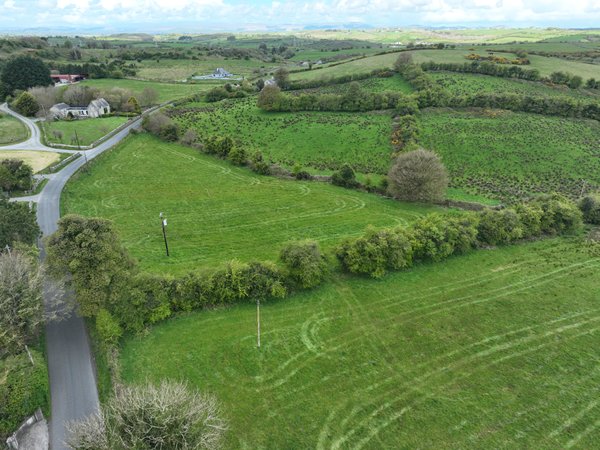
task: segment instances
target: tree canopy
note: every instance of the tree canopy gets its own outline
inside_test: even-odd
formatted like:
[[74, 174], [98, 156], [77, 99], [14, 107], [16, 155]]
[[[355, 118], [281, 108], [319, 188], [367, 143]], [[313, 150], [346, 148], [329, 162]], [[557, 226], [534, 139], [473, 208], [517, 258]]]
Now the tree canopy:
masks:
[[41, 86], [47, 86], [52, 84], [49, 67], [40, 59], [29, 56], [18, 56], [8, 61], [5, 66], [0, 77], [0, 81], [4, 86], [6, 94], [10, 95], [16, 90], [26, 90], [32, 87]]

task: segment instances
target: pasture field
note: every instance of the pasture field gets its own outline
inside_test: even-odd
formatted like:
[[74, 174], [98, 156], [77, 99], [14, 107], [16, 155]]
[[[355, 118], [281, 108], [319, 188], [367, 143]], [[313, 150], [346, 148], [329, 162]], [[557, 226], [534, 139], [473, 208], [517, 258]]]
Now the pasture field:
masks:
[[36, 151], [18, 151], [14, 150], [4, 151], [0, 150], [0, 161], [7, 159], [17, 159], [22, 160], [33, 168], [34, 173], [40, 172], [47, 167], [58, 162], [62, 158], [59, 153]]
[[345, 449], [416, 448], [456, 449], [461, 448], [595, 448], [600, 437], [597, 397], [600, 384], [600, 311], [598, 303], [600, 252], [579, 240], [555, 239], [472, 253], [440, 264], [422, 265], [379, 281], [336, 275], [322, 288], [261, 305], [262, 347], [256, 348], [256, 307], [252, 304], [179, 316], [156, 326], [143, 336], [126, 338], [121, 353], [123, 381], [134, 384], [165, 379], [185, 380], [202, 390], [215, 394], [223, 405], [223, 413], [229, 424], [224, 448], [281, 449], [286, 448]]
[[[248, 169], [236, 167], [190, 148], [163, 142], [147, 134], [130, 138], [92, 164], [89, 173], [82, 173], [67, 185], [61, 200], [62, 212], [103, 217], [113, 220], [126, 246], [146, 270], [179, 274], [201, 268], [212, 268], [234, 258], [244, 261], [259, 259], [276, 259], [280, 249], [286, 241], [308, 238], [317, 240], [327, 249], [339, 243], [344, 237], [361, 234], [368, 225], [385, 226], [409, 222], [423, 214], [439, 208], [415, 204], [407, 204], [352, 190], [348, 190], [323, 183], [288, 181], [255, 174]], [[159, 212], [165, 212], [168, 219], [168, 234], [171, 258], [164, 257], [164, 246], [159, 217]]]
[[587, 102], [600, 99], [600, 94], [595, 94], [590, 90], [582, 90], [571, 89], [563, 85], [550, 86], [542, 83], [484, 75], [449, 72], [429, 72], [428, 74], [436, 81], [447, 91], [454, 95], [472, 95], [475, 93], [494, 93], [526, 95], [537, 97], [566, 97]]
[[154, 60], [144, 60], [138, 64], [137, 77], [147, 80], [165, 82], [179, 81], [184, 80], [195, 74], [198, 75], [207, 75], [213, 73], [217, 68], [221, 67], [235, 75], [247, 77], [252, 76], [255, 70], [263, 68], [269, 70], [274, 69], [274, 65], [255, 59], [243, 60], [245, 59], [226, 59], [222, 57], [214, 56], [209, 57], [202, 57], [198, 60], [176, 60], [162, 59], [158, 61]]
[[341, 113], [329, 112], [281, 113], [265, 112], [256, 107], [256, 98], [251, 97], [243, 100], [221, 102], [189, 110], [184, 105], [181, 114], [175, 114], [174, 118], [184, 130], [190, 128], [197, 132], [201, 140], [213, 135], [222, 136], [228, 135], [241, 141], [246, 148], [254, 148], [278, 163], [291, 167], [296, 163], [316, 169], [337, 170], [343, 163], [350, 162], [357, 171], [365, 173], [387, 173], [392, 151], [390, 141], [392, 122], [390, 113]]
[[508, 200], [529, 195], [533, 193], [559, 191], [576, 198], [586, 191], [598, 189], [600, 185], [600, 123], [591, 120], [563, 118], [496, 110], [467, 110], [429, 109], [421, 114], [422, 132], [419, 139], [423, 146], [437, 152], [442, 158], [451, 175], [452, 186], [464, 189], [472, 193]]
[[131, 90], [134, 95], [138, 95], [146, 88], [152, 88], [158, 93], [158, 103], [162, 103], [168, 101], [195, 94], [204, 90], [209, 90], [212, 84], [206, 83], [199, 84], [171, 83], [166, 83], [126, 79], [90, 79], [81, 83], [91, 87], [106, 89], [114, 87], [118, 87]]
[[[373, 77], [363, 80], [356, 81], [364, 91], [373, 92], [396, 91], [402, 92], [408, 94], [414, 91], [410, 84], [397, 74], [393, 76], [386, 78]], [[324, 93], [345, 93], [351, 83], [342, 83], [335, 85], [320, 87], [317, 92]]]
[[[44, 129], [46, 140], [51, 143], [73, 145], [77, 145], [75, 138], [76, 131], [80, 145], [90, 145], [110, 132], [128, 121], [130, 118], [122, 117], [101, 117], [102, 118], [66, 121], [40, 122], [40, 126]], [[55, 137], [53, 131], [60, 131], [63, 135], [62, 140]]]
[[0, 145], [4, 145], [18, 142], [26, 140], [29, 135], [27, 128], [17, 119], [7, 114], [0, 113]]

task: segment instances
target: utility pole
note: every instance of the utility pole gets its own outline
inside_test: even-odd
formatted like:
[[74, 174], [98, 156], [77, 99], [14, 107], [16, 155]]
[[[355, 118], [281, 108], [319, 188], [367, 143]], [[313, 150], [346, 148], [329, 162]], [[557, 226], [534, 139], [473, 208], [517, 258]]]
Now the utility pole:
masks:
[[257, 298], [257, 348], [261, 349], [260, 348], [261, 345], [260, 340], [260, 330], [261, 332], [260, 323], [260, 298]]
[[169, 251], [167, 238], [166, 233], [167, 220], [163, 217], [163, 213], [161, 212], [159, 216], [161, 220], [161, 223], [163, 235], [165, 246], [166, 252], [166, 256], [169, 257]]
[[[79, 153], [81, 154], [82, 153], [80, 144], [77, 132], [75, 129], [75, 136]], [[83, 154], [85, 159], [85, 169], [87, 172], [88, 168], [88, 161], [86, 152], [84, 150]]]

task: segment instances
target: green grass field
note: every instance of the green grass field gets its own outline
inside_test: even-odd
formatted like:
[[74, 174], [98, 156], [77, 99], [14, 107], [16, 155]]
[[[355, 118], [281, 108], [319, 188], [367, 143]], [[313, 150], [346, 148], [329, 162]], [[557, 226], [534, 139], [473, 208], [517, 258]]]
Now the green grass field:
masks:
[[192, 128], [197, 131], [201, 139], [213, 135], [228, 135], [241, 141], [245, 147], [259, 150], [275, 161], [290, 167], [296, 163], [318, 169], [336, 169], [346, 162], [353, 164], [355, 170], [365, 173], [387, 173], [392, 150], [390, 140], [392, 122], [390, 113], [338, 113], [320, 112], [298, 113], [270, 113], [262, 111], [256, 106], [256, 97], [236, 101], [228, 101], [190, 111], [183, 107], [185, 112], [175, 117], [183, 129]]
[[[382, 226], [408, 222], [422, 214], [437, 209], [415, 204], [405, 204], [376, 196], [323, 183], [286, 181], [271, 177], [259, 176], [244, 168], [239, 168], [189, 148], [162, 142], [148, 135], [142, 135], [131, 138], [93, 164], [89, 174], [81, 173], [77, 179], [68, 183], [61, 202], [63, 213], [75, 213], [112, 219], [127, 246], [145, 269], [159, 272], [182, 273], [203, 267], [211, 268], [234, 258], [246, 261], [257, 259], [275, 259], [284, 242], [304, 238], [317, 239], [326, 249], [336, 245], [346, 236], [361, 234], [368, 225]], [[168, 218], [168, 232], [171, 258], [164, 257], [164, 247], [159, 218], [159, 212], [165, 212]]]
[[261, 306], [262, 348], [256, 349], [256, 311], [253, 304], [181, 316], [154, 327], [146, 336], [126, 339], [121, 353], [123, 379], [130, 384], [167, 379], [186, 380], [203, 391], [213, 392], [223, 404], [223, 412], [229, 424], [224, 448], [256, 449], [507, 448], [596, 448], [599, 437], [597, 398], [600, 381], [600, 319], [597, 293], [600, 288], [598, 248], [593, 254], [586, 244], [557, 239], [473, 253], [439, 264], [425, 265], [378, 281], [337, 276], [323, 288]]
[[[305, 71], [291, 74], [291, 79], [295, 80], [314, 79], [333, 77], [337, 77], [354, 73], [367, 73], [373, 70], [391, 68], [398, 56], [398, 52], [389, 54], [373, 56], [317, 70]], [[565, 71], [580, 76], [585, 80], [593, 77], [598, 78], [600, 74], [600, 66], [598, 65], [534, 55], [528, 55], [531, 64], [524, 67], [528, 69], [538, 69], [543, 76], [547, 76], [556, 71]], [[413, 62], [418, 63], [426, 62], [431, 60], [442, 63], [464, 63], [468, 61], [464, 56], [472, 52], [467, 46], [455, 49], [433, 50], [415, 50], [410, 52], [413, 56]], [[485, 54], [485, 48], [473, 47], [473, 53]], [[509, 53], [502, 53], [502, 56], [511, 57], [517, 56]]]
[[113, 87], [118, 87], [131, 90], [135, 95], [139, 95], [145, 88], [152, 88], [158, 93], [158, 102], [161, 103], [187, 96], [210, 89], [211, 86], [207, 83], [199, 84], [171, 83], [166, 83], [146, 81], [126, 79], [92, 79], [84, 81], [84, 84], [93, 87], [105, 89], [109, 89]]
[[[407, 94], [414, 91], [408, 82], [398, 75], [393, 75], [395, 76], [384, 78], [370, 78], [363, 80], [356, 81], [360, 85], [363, 90], [370, 92], [376, 92], [393, 91], [402, 92]], [[318, 92], [323, 93], [345, 93], [351, 83], [344, 83], [318, 88]]]
[[533, 193], [559, 191], [577, 198], [584, 191], [600, 188], [600, 124], [593, 120], [571, 119], [495, 110], [485, 111], [457, 111], [436, 109], [425, 111], [421, 116], [422, 129], [421, 140], [422, 145], [439, 153], [451, 174], [453, 187], [463, 188], [472, 193], [486, 195], [504, 199], [526, 196]]
[[[76, 132], [80, 145], [90, 145], [110, 132], [130, 120], [124, 117], [100, 117], [102, 118], [80, 120], [44, 122], [40, 124], [44, 129], [47, 142], [60, 144], [73, 145], [78, 145], [74, 137]], [[57, 138], [52, 132], [59, 131], [63, 135], [62, 139]]]
[[4, 145], [18, 142], [26, 140], [29, 135], [27, 128], [18, 120], [9, 115], [0, 113], [0, 145]]
[[448, 91], [453, 95], [472, 95], [475, 93], [488, 93], [503, 94], [507, 93], [540, 97], [566, 97], [587, 102], [592, 101], [598, 101], [598, 94], [594, 95], [593, 91], [571, 89], [566, 86], [550, 86], [540, 83], [514, 79], [503, 78], [484, 75], [447, 72], [430, 72], [429, 75]]

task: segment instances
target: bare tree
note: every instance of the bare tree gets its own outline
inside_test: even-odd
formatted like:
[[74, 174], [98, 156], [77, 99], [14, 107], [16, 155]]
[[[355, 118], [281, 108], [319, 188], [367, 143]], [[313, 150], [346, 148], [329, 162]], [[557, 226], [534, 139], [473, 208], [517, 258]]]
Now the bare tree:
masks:
[[96, 91], [86, 86], [76, 85], [72, 85], [65, 90], [63, 94], [63, 101], [71, 106], [88, 106], [90, 102], [94, 99], [96, 95]]
[[142, 106], [149, 106], [157, 103], [158, 99], [158, 92], [154, 89], [149, 87], [145, 87], [142, 91], [138, 97], [139, 101]]
[[46, 87], [34, 87], [29, 89], [29, 93], [32, 95], [39, 105], [40, 109], [37, 115], [47, 115], [51, 107], [57, 103], [58, 103], [59, 93], [58, 89], [52, 86]]
[[158, 448], [178, 450], [199, 449], [218, 449], [227, 426], [220, 416], [218, 404], [213, 396], [201, 394], [191, 389], [184, 383], [164, 381], [157, 386], [153, 385], [120, 387], [112, 398], [102, 406], [99, 412], [83, 420], [68, 424], [70, 435], [68, 442], [69, 447], [76, 450], [121, 450], [139, 448]]
[[389, 185], [388, 190], [395, 197], [402, 200], [430, 202], [443, 200], [449, 181], [447, 170], [436, 153], [427, 150], [419, 149], [418, 150], [400, 154], [393, 164], [388, 174]]

